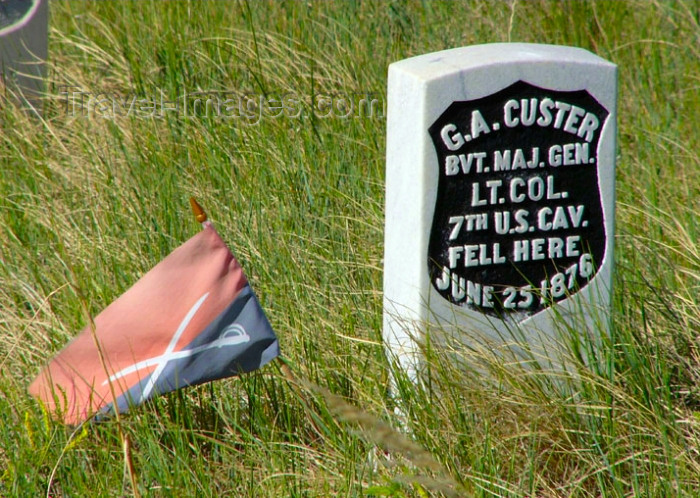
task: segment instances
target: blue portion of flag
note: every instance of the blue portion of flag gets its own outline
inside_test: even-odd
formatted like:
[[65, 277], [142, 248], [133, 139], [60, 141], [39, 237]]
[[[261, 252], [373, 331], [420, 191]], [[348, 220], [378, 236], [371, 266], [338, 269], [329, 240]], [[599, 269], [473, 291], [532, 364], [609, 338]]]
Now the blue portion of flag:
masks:
[[[252, 289], [247, 284], [230, 305], [188, 345], [181, 350], [139, 362], [144, 368], [162, 364], [162, 369], [157, 369], [116, 399], [119, 411], [124, 412], [130, 408], [156, 395], [164, 394], [178, 389], [249, 372], [262, 367], [280, 354], [278, 341]], [[105, 415], [113, 410], [111, 402], [100, 411]], [[153, 388], [145, 392], [146, 386], [153, 383]], [[112, 376], [114, 380], [120, 376], [120, 371]], [[158, 371], [158, 379], [151, 380]], [[124, 369], [133, 372], [134, 368]]]

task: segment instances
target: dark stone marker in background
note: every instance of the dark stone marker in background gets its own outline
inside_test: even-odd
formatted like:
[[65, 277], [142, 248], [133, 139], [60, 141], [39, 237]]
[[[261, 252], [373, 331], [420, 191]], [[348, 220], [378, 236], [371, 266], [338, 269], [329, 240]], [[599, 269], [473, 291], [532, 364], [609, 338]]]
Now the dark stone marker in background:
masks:
[[561, 367], [561, 329], [597, 340], [608, 328], [613, 257], [614, 191], [617, 71], [615, 65], [579, 48], [528, 44], [492, 44], [454, 49], [399, 61], [389, 67], [388, 98], [384, 302], [384, 336], [388, 349], [411, 374], [420, 363], [417, 344], [429, 333], [469, 345], [483, 339], [489, 348], [509, 342]]
[[0, 81], [10, 90], [39, 110], [41, 96], [44, 90], [44, 81], [46, 74], [46, 64], [48, 44], [48, 0], [0, 0]]

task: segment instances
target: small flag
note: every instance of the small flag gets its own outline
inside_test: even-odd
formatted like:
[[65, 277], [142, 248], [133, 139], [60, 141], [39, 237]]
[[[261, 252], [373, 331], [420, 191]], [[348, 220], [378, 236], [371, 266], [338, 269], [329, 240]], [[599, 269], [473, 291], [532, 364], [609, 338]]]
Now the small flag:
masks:
[[75, 425], [98, 413], [106, 414], [113, 410], [111, 384], [115, 394], [118, 412], [123, 412], [155, 395], [257, 369], [279, 355], [278, 341], [239, 264], [211, 224], [205, 221], [203, 230], [172, 252], [95, 318], [95, 333], [108, 371], [103, 367], [91, 328], [87, 327], [48, 364], [30, 386], [29, 392], [67, 424]]

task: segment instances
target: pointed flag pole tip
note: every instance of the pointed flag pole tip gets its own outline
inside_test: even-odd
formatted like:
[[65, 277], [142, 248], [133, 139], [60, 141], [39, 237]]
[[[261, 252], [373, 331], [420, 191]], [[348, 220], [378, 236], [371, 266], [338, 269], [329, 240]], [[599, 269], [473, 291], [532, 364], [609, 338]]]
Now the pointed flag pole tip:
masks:
[[199, 204], [194, 197], [190, 197], [190, 203], [192, 210], [197, 222], [202, 223], [207, 221], [207, 215], [203, 209]]

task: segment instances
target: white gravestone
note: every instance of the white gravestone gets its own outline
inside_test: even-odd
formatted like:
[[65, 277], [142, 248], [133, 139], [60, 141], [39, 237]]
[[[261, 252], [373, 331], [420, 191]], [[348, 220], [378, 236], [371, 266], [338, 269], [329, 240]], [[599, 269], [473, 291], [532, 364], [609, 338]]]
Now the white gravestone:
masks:
[[510, 43], [472, 46], [423, 55], [390, 64], [388, 82], [385, 250], [384, 259], [384, 340], [389, 351], [412, 376], [420, 361], [419, 343], [432, 333], [473, 345], [476, 337], [486, 338], [493, 345], [515, 341], [532, 355], [550, 357], [557, 364], [561, 330], [588, 335], [594, 340], [607, 331], [611, 293], [613, 246], [617, 66], [583, 49], [548, 45]]
[[43, 91], [46, 72], [45, 62], [47, 57], [48, 43], [48, 0], [0, 0], [0, 81], [14, 91], [18, 89], [26, 99], [36, 106], [40, 104], [40, 97]]

